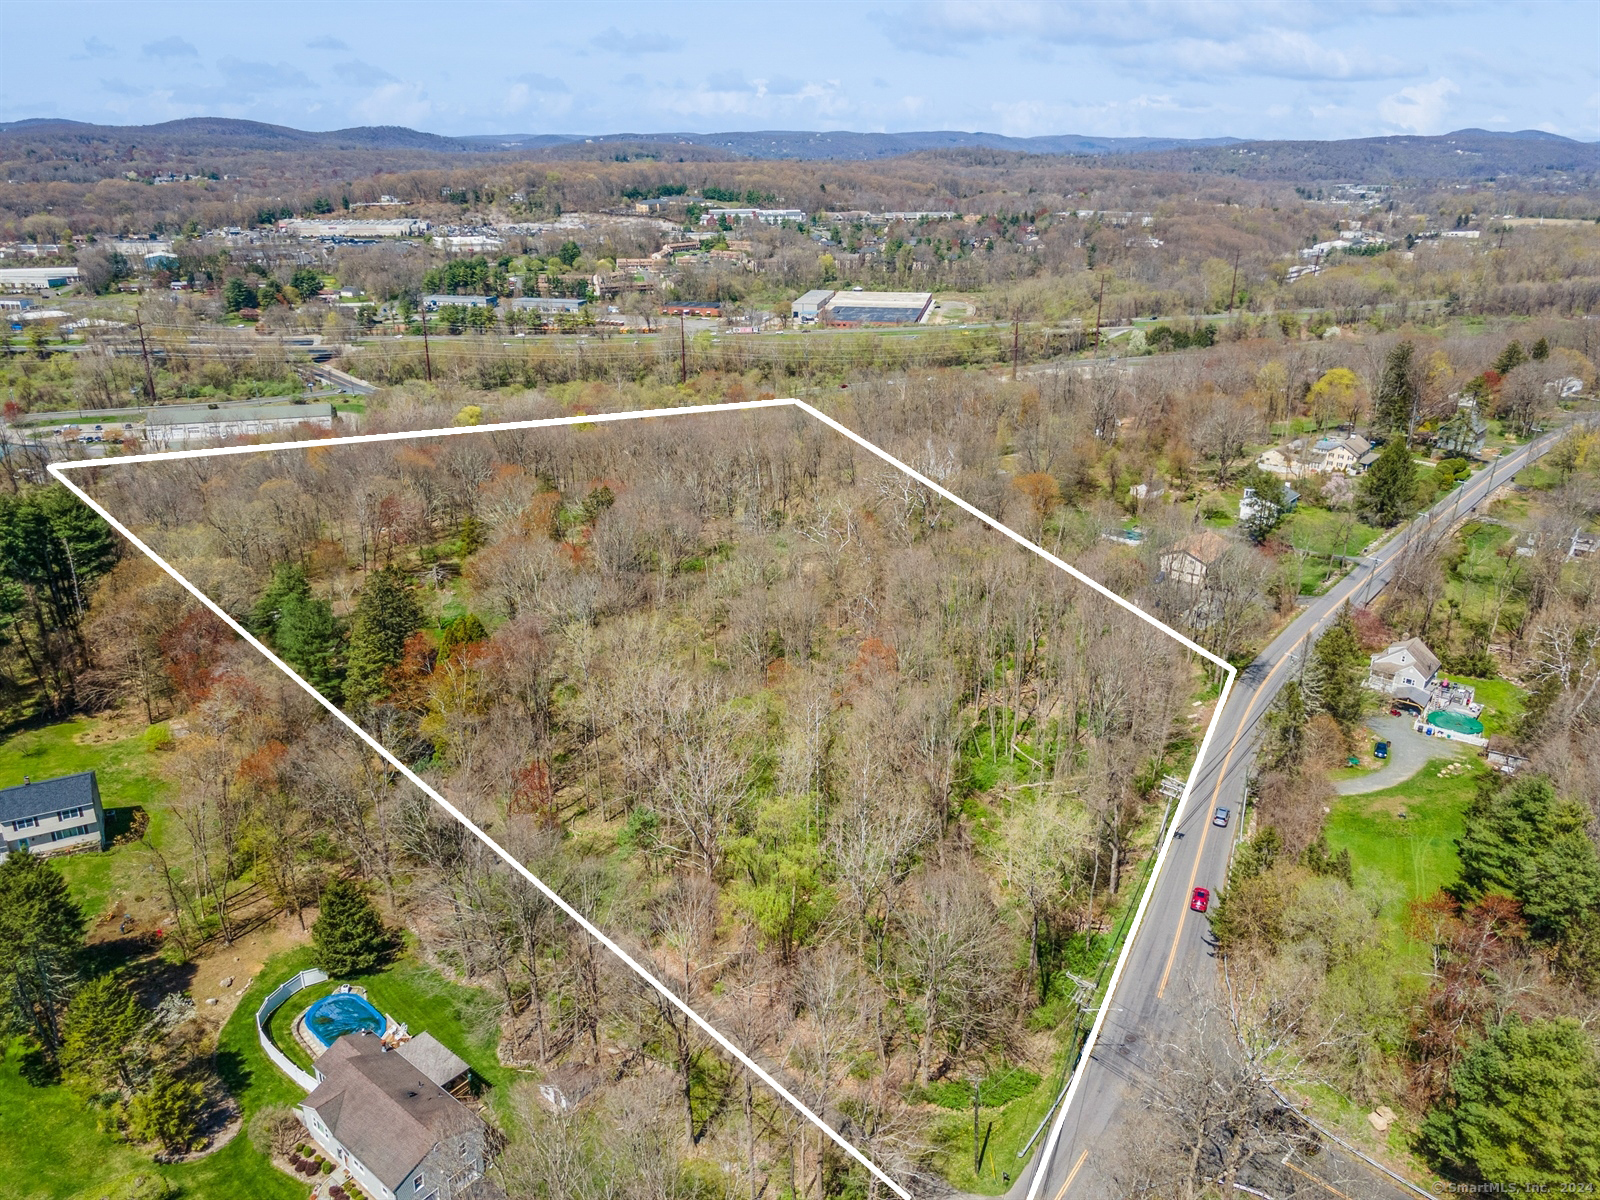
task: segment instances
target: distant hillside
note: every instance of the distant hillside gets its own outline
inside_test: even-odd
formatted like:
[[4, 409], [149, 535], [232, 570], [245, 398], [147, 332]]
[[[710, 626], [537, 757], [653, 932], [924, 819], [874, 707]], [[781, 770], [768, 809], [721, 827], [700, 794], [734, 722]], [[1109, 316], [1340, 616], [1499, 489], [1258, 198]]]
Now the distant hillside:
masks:
[[322, 146], [344, 149], [417, 149], [441, 151], [461, 151], [479, 148], [464, 141], [396, 126], [359, 127], [319, 133], [246, 120], [203, 117], [187, 118], [147, 126], [106, 126], [66, 120], [32, 119], [0, 124], [0, 140], [99, 146], [135, 142], [144, 146], [158, 145], [175, 152], [188, 152], [287, 149]]
[[781, 131], [597, 135], [513, 134], [448, 137], [395, 126], [360, 127], [320, 132], [225, 118], [192, 118], [145, 126], [104, 126], [73, 121], [36, 118], [0, 124], [0, 162], [18, 180], [82, 179], [125, 170], [129, 159], [140, 164], [205, 162], [269, 152], [337, 153], [346, 168], [374, 156], [386, 169], [439, 164], [469, 153], [502, 158], [748, 160], [874, 161], [931, 152], [968, 149], [1034, 156], [1066, 156], [1123, 168], [1189, 172], [1293, 183], [1486, 180], [1500, 177], [1548, 181], [1570, 175], [1590, 182], [1600, 171], [1600, 146], [1537, 131], [1498, 132], [1470, 129], [1433, 137], [1403, 136], [1334, 141], [1243, 141], [1236, 139], [1101, 138], [1070, 134], [1022, 138], [979, 132], [943, 131], [884, 133]]
[[1600, 145], [1576, 141], [1540, 131], [1497, 132], [1469, 129], [1436, 136], [1398, 136], [1337, 141], [1251, 141], [1223, 147], [1187, 147], [1119, 156], [1116, 165], [1290, 182], [1356, 181], [1372, 183], [1429, 180], [1484, 180], [1502, 177], [1547, 177], [1563, 174], [1591, 176], [1600, 171]]
[[1241, 139], [1099, 138], [1071, 134], [1021, 138], [981, 132], [939, 131], [896, 133], [861, 133], [846, 131], [757, 131], [747, 132], [639, 134], [628, 133], [566, 138], [550, 135], [482, 135], [459, 139], [488, 149], [540, 148], [573, 143], [608, 145], [615, 143], [693, 145], [719, 149], [740, 157], [760, 159], [825, 159], [862, 161], [901, 156], [934, 149], [977, 147], [1033, 154], [1112, 155], [1185, 148], [1234, 145]]

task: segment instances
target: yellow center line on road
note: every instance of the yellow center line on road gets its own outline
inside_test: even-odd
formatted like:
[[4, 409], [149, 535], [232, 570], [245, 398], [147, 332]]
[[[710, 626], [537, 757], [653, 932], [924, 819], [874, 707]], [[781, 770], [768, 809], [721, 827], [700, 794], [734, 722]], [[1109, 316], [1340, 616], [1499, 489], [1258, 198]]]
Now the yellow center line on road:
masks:
[[1315, 1184], [1323, 1188], [1344, 1200], [1352, 1200], [1347, 1194], [1325, 1181], [1284, 1159], [1283, 1164], [1293, 1171], [1310, 1180]]
[[1088, 1155], [1088, 1149], [1084, 1148], [1080, 1155], [1061, 1186], [1052, 1200], [1061, 1200], [1081, 1169]]
[[[1213, 790], [1211, 806], [1214, 810], [1235, 751], [1244, 740], [1249, 726], [1249, 718], [1257, 700], [1266, 693], [1272, 679], [1291, 659], [1295, 650], [1312, 635], [1329, 614], [1323, 614], [1323, 618], [1314, 624], [1300, 640], [1288, 647], [1260, 685], [1251, 695], [1237, 733], [1226, 753]], [[1185, 922], [1180, 921], [1176, 930], [1157, 992], [1157, 999], [1162, 998], [1173, 967]], [[1186, 897], [1192, 895], [1211, 822], [1207, 820], [1202, 827], [1202, 833], [1186, 890]], [[1349, 590], [1346, 599], [1357, 590], [1353, 576], [1347, 583]], [[1336, 612], [1339, 606], [1337, 602], [1329, 607], [1328, 613]]]

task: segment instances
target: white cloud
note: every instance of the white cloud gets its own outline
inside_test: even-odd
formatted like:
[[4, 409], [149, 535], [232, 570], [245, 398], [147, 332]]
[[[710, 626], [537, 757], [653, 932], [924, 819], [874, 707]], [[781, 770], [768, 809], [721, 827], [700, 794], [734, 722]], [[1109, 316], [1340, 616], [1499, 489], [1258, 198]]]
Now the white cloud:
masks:
[[376, 88], [353, 106], [353, 112], [371, 124], [408, 126], [419, 129], [435, 110], [423, 87], [413, 83], [395, 82]]
[[144, 44], [142, 50], [146, 57], [165, 59], [188, 57], [198, 57], [198, 51], [192, 44], [175, 35], [164, 39]]
[[349, 60], [335, 64], [334, 69], [341, 77], [343, 82], [360, 87], [371, 87], [386, 83], [397, 82], [396, 77], [384, 69], [360, 60]]
[[591, 38], [589, 44], [598, 50], [632, 56], [647, 54], [671, 52], [683, 48], [683, 42], [679, 39], [666, 34], [652, 33], [625, 34], [613, 26]]
[[1441, 77], [1429, 83], [1405, 87], [1381, 100], [1377, 107], [1378, 114], [1389, 126], [1419, 134], [1431, 134], [1445, 131], [1449, 97], [1461, 89], [1448, 78]]

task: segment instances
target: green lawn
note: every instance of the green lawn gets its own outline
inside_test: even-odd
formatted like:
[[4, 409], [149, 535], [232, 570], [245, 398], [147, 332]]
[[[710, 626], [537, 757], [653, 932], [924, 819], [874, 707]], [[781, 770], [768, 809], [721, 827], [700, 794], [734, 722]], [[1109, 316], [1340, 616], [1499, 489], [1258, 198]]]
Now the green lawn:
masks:
[[[1338, 797], [1326, 822], [1326, 837], [1331, 850], [1350, 849], [1357, 885], [1375, 885], [1383, 896], [1383, 919], [1391, 927], [1396, 946], [1412, 969], [1425, 969], [1425, 948], [1409, 940], [1403, 929], [1410, 901], [1431, 895], [1457, 880], [1460, 868], [1454, 841], [1465, 832], [1465, 813], [1475, 794], [1476, 782], [1488, 769], [1473, 758], [1456, 762], [1435, 760], [1410, 780], [1379, 792]], [[1455, 765], [1463, 768], [1457, 774], [1441, 777], [1440, 772]]]
[[[96, 1115], [66, 1086], [33, 1087], [21, 1076], [21, 1043], [10, 1043], [0, 1068], [0, 1144], [5, 1147], [5, 1171], [0, 1174], [0, 1196], [29, 1200], [97, 1200], [109, 1194], [114, 1199], [134, 1177], [156, 1175], [175, 1185], [186, 1200], [303, 1200], [305, 1184], [273, 1168], [242, 1131], [225, 1148], [192, 1164], [159, 1165], [139, 1149], [119, 1141], [99, 1128]], [[304, 1095], [267, 1061], [256, 1041], [252, 1014], [270, 988], [265, 980], [278, 980], [308, 964], [309, 952], [302, 949], [272, 960], [244, 998], [219, 1038], [218, 1069], [249, 1115], [268, 1103], [292, 1104]]]
[[[100, 720], [80, 719], [19, 733], [0, 743], [0, 787], [20, 783], [25, 775], [41, 780], [88, 770], [96, 771], [109, 831], [113, 836], [126, 829], [136, 807], [150, 814], [150, 837], [160, 845], [167, 832], [167, 814], [160, 802], [168, 785], [157, 775], [154, 746], [158, 738], [146, 731], [119, 740], [96, 743], [88, 742], [105, 724]], [[76, 899], [91, 918], [107, 910], [123, 892], [157, 884], [141, 857], [126, 846], [103, 854], [74, 854], [56, 862]]]
[[[1030, 1159], [1016, 1157], [1043, 1119], [1062, 1084], [1059, 1060], [1032, 1091], [999, 1108], [979, 1109], [979, 1142], [987, 1131], [988, 1139], [980, 1171], [973, 1173], [973, 1127], [970, 1107], [961, 1113], [943, 1113], [933, 1119], [929, 1135], [934, 1147], [933, 1168], [959, 1192], [983, 1195], [1001, 1195], [1010, 1188], [1002, 1176], [1009, 1171], [1014, 1181]], [[1043, 1134], [1033, 1147], [1035, 1154], [1044, 1140]]]
[[1499, 679], [1481, 679], [1450, 674], [1442, 677], [1474, 687], [1476, 701], [1485, 706], [1481, 718], [1487, 735], [1508, 734], [1519, 721], [1524, 711], [1525, 691], [1508, 681]]

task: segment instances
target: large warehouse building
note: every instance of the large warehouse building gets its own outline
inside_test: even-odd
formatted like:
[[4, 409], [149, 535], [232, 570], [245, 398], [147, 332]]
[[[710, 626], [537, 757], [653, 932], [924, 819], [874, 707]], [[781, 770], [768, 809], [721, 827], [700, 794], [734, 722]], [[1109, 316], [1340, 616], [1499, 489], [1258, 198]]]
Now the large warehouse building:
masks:
[[817, 323], [834, 325], [911, 324], [925, 321], [932, 308], [932, 292], [872, 292], [859, 290], [843, 291], [812, 290], [795, 300], [791, 306], [791, 318], [803, 324]]

